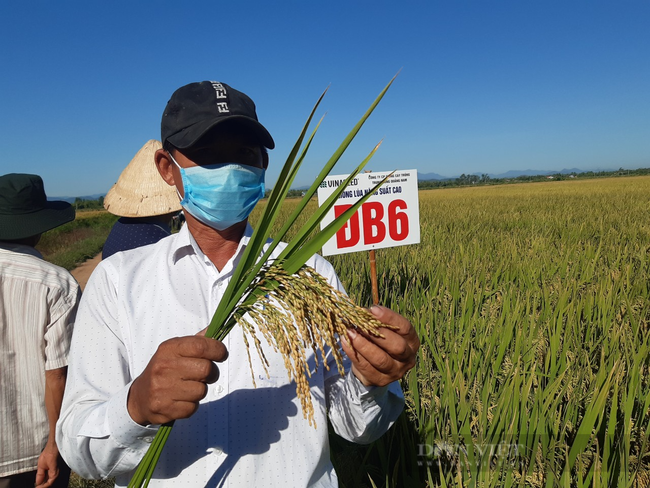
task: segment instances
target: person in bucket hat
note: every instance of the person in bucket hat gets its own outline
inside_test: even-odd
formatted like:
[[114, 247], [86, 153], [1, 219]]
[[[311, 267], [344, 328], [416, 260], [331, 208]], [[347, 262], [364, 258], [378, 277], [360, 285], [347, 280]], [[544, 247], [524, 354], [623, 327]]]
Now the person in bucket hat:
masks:
[[[84, 292], [72, 342], [71, 369], [56, 434], [64, 457], [76, 472], [88, 478], [115, 477], [117, 487], [126, 486], [161, 425], [178, 419], [152, 476], [150, 487], [202, 486], [333, 487], [339, 485], [329, 454], [328, 419], [336, 432], [351, 442], [368, 443], [382, 435], [402, 412], [404, 401], [398, 381], [413, 365], [419, 341], [409, 320], [381, 306], [374, 309], [377, 319], [398, 329], [385, 332], [387, 351], [358, 334], [352, 341], [366, 346], [365, 378], [352, 371], [361, 358], [350, 358], [345, 377], [339, 374], [332, 354], [325, 354], [329, 369], [321, 367], [311, 375], [310, 386], [314, 402], [316, 428], [302, 416], [295, 386], [286, 374], [284, 356], [267, 344], [259, 344], [269, 363], [266, 376], [260, 358], [251, 353], [252, 371], [262, 373], [251, 379], [246, 343], [241, 330], [234, 330], [219, 342], [202, 334], [224, 294], [253, 232], [247, 217], [265, 193], [264, 179], [274, 141], [257, 116], [255, 104], [247, 95], [222, 82], [206, 81], [185, 85], [173, 93], [163, 113], [160, 130], [163, 147], [154, 154], [159, 173], [177, 194], [187, 220], [179, 232], [152, 245], [118, 253], [98, 264]], [[306, 262], [331, 285], [342, 291], [342, 286], [331, 264], [316, 254]], [[269, 258], [276, 259], [284, 245], [280, 243]], [[382, 371], [372, 370], [380, 357], [384, 361]], [[318, 359], [308, 352], [311, 365]]]
[[103, 247], [102, 260], [118, 252], [154, 243], [171, 234], [171, 220], [181, 209], [178, 197], [173, 188], [166, 184], [156, 169], [154, 158], [155, 152], [163, 146], [159, 141], [149, 140], [136, 154], [121, 174], [118, 180], [105, 196], [103, 204], [105, 209], [111, 213], [120, 217], [113, 226]]
[[64, 201], [48, 201], [45, 194], [42, 178], [38, 175], [22, 174], [8, 174], [0, 177], [0, 241], [16, 240], [39, 236], [43, 233], [75, 219], [75, 209], [68, 203]]
[[27, 174], [7, 174], [0, 177], [0, 332], [3, 338], [0, 357], [0, 382], [3, 392], [0, 398], [0, 487], [28, 486], [47, 487], [67, 487], [71, 470], [61, 458], [55, 439], [55, 427], [65, 387], [68, 355], [73, 324], [80, 296], [79, 285], [68, 271], [45, 261], [35, 247], [43, 233], [75, 219], [75, 210], [68, 202], [47, 200], [41, 176]]

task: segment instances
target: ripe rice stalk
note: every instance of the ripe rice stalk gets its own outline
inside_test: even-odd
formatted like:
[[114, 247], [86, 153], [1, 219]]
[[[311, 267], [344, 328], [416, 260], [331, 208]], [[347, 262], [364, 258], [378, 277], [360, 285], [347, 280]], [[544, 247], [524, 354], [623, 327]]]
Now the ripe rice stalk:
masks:
[[[650, 421], [650, 228], [647, 217], [650, 200], [650, 177], [595, 180], [420, 191], [421, 244], [383, 250], [377, 256], [382, 303], [409, 316], [422, 341], [416, 366], [403, 382], [410, 421], [420, 433], [421, 451], [443, 452], [437, 446], [446, 445], [460, 453], [451, 437], [452, 410], [464, 449], [464, 411], [469, 412], [469, 431], [476, 449], [504, 441], [518, 448], [518, 463], [494, 463], [477, 473], [469, 467], [460, 473], [442, 454], [425, 458], [415, 454], [418, 461], [431, 461], [430, 468], [422, 465], [421, 484], [414, 483], [391, 486], [450, 486], [505, 486], [509, 480], [499, 470], [501, 466], [511, 470], [518, 486], [650, 486]], [[340, 278], [357, 303], [367, 302], [369, 293], [361, 286], [367, 273], [363, 257], [350, 254], [330, 258]], [[575, 444], [575, 461], [567, 457]], [[383, 481], [383, 472], [376, 468], [377, 480]], [[609, 382], [606, 377], [612, 369], [618, 369]]]
[[[347, 328], [356, 327], [376, 336], [383, 325], [369, 313], [335, 290], [305, 264], [344, 224], [357, 210], [390, 176], [385, 178], [319, 233], [314, 232], [350, 182], [363, 168], [378, 149], [379, 143], [327, 200], [306, 221], [275, 260], [270, 263], [270, 256], [302, 213], [322, 182], [328, 175], [394, 81], [397, 74], [389, 82], [333, 154], [285, 224], [271, 241], [271, 231], [300, 166], [321, 123], [320, 121], [302, 146], [314, 115], [327, 90], [323, 93], [314, 107], [283, 167], [264, 211], [206, 331], [206, 336], [222, 341], [238, 322], [252, 339], [259, 354], [257, 331], [278, 351], [283, 354], [290, 379], [295, 380], [304, 416], [314, 425], [312, 403], [306, 376], [309, 371], [305, 364], [305, 348], [310, 347], [323, 355], [326, 346], [331, 348], [337, 360], [338, 368], [342, 370], [336, 336], [346, 333]], [[128, 487], [147, 487], [173, 425], [171, 422], [160, 427], [150, 447], [138, 467]]]
[[[331, 287], [324, 278], [308, 266], [302, 266], [295, 274], [289, 274], [278, 260], [263, 268], [257, 276], [248, 299], [241, 303], [234, 312], [235, 321], [242, 327], [245, 343], [248, 335], [252, 338], [263, 364], [268, 367], [268, 362], [259, 345], [258, 330], [271, 346], [283, 356], [290, 379], [296, 382], [296, 391], [302, 406], [303, 416], [315, 426], [313, 407], [307, 377], [311, 375], [307, 362], [306, 349], [311, 347], [318, 368], [318, 353], [325, 359], [325, 346], [332, 350], [340, 375], [344, 374], [341, 353], [337, 344], [337, 337], [345, 335], [348, 328], [354, 327], [369, 335], [381, 338], [380, 328], [384, 326], [369, 311], [354, 304], [346, 295]], [[251, 374], [255, 385], [255, 377], [251, 367]], [[324, 361], [323, 366], [329, 368]]]

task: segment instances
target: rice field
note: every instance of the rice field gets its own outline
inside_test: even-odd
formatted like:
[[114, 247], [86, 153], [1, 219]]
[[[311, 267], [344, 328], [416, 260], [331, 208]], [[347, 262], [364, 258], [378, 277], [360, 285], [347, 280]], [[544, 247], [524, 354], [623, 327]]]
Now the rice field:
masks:
[[[354, 446], [332, 436], [332, 452], [342, 487], [618, 487], [650, 487], [650, 335], [649, 328], [650, 228], [650, 177], [643, 176], [420, 191], [421, 244], [376, 251], [380, 302], [407, 316], [418, 330], [422, 343], [417, 364], [403, 382], [408, 407], [394, 428], [369, 448]], [[371, 302], [370, 271], [366, 252], [329, 257], [354, 301], [367, 307]], [[251, 218], [253, 225], [260, 212], [257, 208]]]
[[[408, 409], [400, 423], [372, 448], [358, 452], [343, 443], [333, 443], [343, 486], [476, 486], [577, 487], [650, 486], [649, 369], [650, 177], [616, 178], [420, 191], [421, 244], [376, 251], [380, 302], [410, 318], [422, 340], [417, 366], [404, 381]], [[362, 306], [371, 304], [368, 257], [364, 252], [330, 257], [351, 297]]]

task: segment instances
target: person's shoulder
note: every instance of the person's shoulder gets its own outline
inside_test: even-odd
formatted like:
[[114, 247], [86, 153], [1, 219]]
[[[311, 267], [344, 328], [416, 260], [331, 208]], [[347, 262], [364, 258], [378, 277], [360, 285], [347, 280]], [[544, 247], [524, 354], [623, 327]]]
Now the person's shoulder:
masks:
[[48, 261], [42, 260], [42, 265], [52, 273], [64, 279], [74, 279], [70, 271], [63, 267], [55, 264]]
[[170, 256], [174, 251], [176, 245], [177, 233], [163, 237], [156, 242], [133, 248], [117, 252], [105, 258], [101, 264], [106, 263], [111, 267], [120, 268], [126, 266], [140, 266], [150, 260], [159, 260], [161, 256]]
[[17, 277], [21, 270], [24, 274], [24, 278], [31, 281], [38, 282], [50, 288], [63, 288], [73, 290], [78, 288], [78, 283], [69, 270], [48, 261], [35, 254], [23, 253], [15, 253], [12, 259], [11, 268]]
[[80, 286], [76, 279], [71, 273], [70, 271], [60, 266], [55, 265], [52, 263], [46, 262], [50, 269], [51, 276], [53, 276], [55, 281], [60, 287], [62, 292], [66, 295], [74, 296], [80, 294]]
[[59, 280], [68, 282], [73, 281], [76, 283], [76, 281], [70, 271], [61, 266], [42, 260], [41, 264], [46, 271], [50, 274], [57, 277]]

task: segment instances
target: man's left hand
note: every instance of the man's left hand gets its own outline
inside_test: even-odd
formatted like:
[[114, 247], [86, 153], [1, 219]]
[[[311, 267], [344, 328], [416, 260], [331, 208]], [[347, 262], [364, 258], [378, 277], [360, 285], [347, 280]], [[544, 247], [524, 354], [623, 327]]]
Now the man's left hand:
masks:
[[36, 488], [46, 488], [51, 486], [59, 475], [58, 459], [59, 455], [58, 449], [54, 443], [49, 441], [39, 457], [37, 464], [37, 471], [35, 483]]
[[348, 329], [348, 338], [341, 341], [343, 349], [352, 362], [352, 373], [366, 386], [384, 386], [396, 380], [400, 379], [415, 365], [416, 355], [420, 345], [419, 339], [412, 325], [406, 318], [387, 308], [382, 306], [375, 305], [370, 308], [370, 312], [383, 323], [398, 328], [394, 330], [385, 328], [380, 330], [384, 337], [374, 337], [363, 334], [354, 329]]

